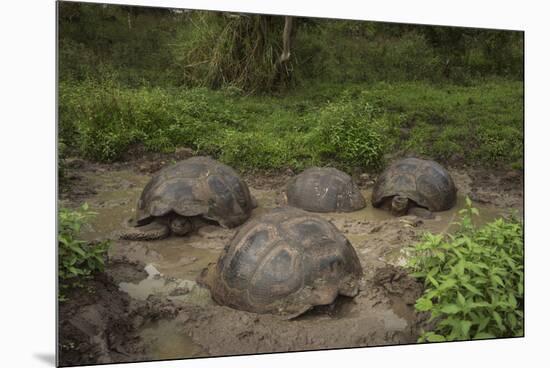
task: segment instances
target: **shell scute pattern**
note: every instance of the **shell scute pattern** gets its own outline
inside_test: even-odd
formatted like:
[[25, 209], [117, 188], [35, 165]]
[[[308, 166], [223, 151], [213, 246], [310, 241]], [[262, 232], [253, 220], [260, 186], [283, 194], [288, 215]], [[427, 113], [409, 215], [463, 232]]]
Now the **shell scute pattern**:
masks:
[[350, 243], [332, 224], [321, 218], [298, 209], [289, 207], [275, 209], [245, 224], [237, 233], [229, 245], [224, 250], [217, 263], [204, 272], [199, 282], [210, 288], [213, 297], [217, 302], [235, 308], [260, 313], [292, 314], [301, 313], [315, 305], [331, 303], [338, 294], [353, 296], [358, 293], [358, 281], [362, 274], [362, 270], [358, 257]]
[[441, 211], [449, 209], [456, 203], [456, 194], [457, 190], [453, 180], [449, 173], [440, 165], [433, 161], [414, 158], [407, 158], [396, 162], [383, 172], [375, 184], [372, 195], [372, 202], [375, 207], [381, 206], [385, 200], [397, 195], [404, 196], [410, 199], [420, 206], [428, 209], [431, 211]]
[[322, 168], [314, 167], [306, 170], [292, 178], [289, 182], [286, 188], [286, 193], [288, 204], [295, 207], [308, 211], [315, 212], [348, 212], [358, 210], [365, 207], [366, 203], [359, 189], [352, 180], [350, 176], [343, 172], [334, 168]]
[[253, 202], [248, 188], [233, 169], [208, 157], [194, 157], [163, 168], [153, 176], [144, 188], [138, 202], [136, 220], [141, 225], [151, 221], [153, 217], [160, 217], [173, 212], [182, 216], [201, 216], [215, 221], [225, 227], [233, 227], [241, 224], [249, 218], [253, 206]]

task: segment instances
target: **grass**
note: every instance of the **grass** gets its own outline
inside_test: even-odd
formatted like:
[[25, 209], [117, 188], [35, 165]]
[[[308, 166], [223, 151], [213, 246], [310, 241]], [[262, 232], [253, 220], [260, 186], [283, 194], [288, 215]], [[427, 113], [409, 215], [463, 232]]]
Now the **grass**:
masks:
[[187, 146], [202, 154], [209, 154], [237, 168], [251, 170], [301, 169], [308, 166], [328, 164], [343, 168], [356, 168], [375, 171], [383, 167], [385, 154], [401, 155], [414, 154], [442, 161], [456, 160], [471, 165], [520, 167], [523, 160], [523, 83], [496, 79], [468, 86], [440, 85], [427, 82], [336, 84], [327, 83], [303, 86], [280, 95], [247, 95], [237, 88], [225, 88], [215, 91], [204, 88], [127, 88], [111, 82], [60, 83], [60, 138], [67, 147], [67, 153], [99, 161], [115, 161], [120, 159], [130, 146], [139, 143], [152, 152], [169, 152], [180, 146]]
[[[454, 156], [469, 164], [481, 163], [486, 166], [493, 166], [501, 164], [520, 165], [523, 159], [523, 85], [519, 82], [493, 81], [470, 87], [460, 86], [444, 86], [438, 87], [415, 83], [400, 84], [395, 86], [381, 85], [365, 92], [365, 98], [382, 107], [392, 116], [392, 122], [401, 128], [407, 137], [397, 144], [405, 151], [428, 156], [445, 162]], [[395, 150], [400, 148], [394, 145]]]

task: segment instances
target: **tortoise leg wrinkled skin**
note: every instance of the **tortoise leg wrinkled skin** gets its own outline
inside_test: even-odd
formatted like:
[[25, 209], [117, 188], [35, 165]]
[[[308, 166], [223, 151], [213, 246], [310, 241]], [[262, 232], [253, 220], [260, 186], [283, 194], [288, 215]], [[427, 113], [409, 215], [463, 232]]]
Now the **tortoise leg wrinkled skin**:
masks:
[[169, 224], [170, 229], [173, 235], [178, 236], [184, 236], [190, 233], [193, 229], [194, 228], [192, 223], [189, 218], [184, 217], [180, 216], [174, 216], [176, 217], [172, 218]]
[[408, 210], [408, 214], [416, 216], [425, 219], [433, 219], [436, 217], [435, 216], [432, 212], [425, 208], [421, 207], [413, 206]]
[[410, 201], [407, 197], [401, 196], [395, 196], [392, 198], [391, 207], [391, 211], [392, 215], [397, 216], [402, 216], [407, 214], [409, 208], [410, 202]]
[[128, 226], [127, 229], [120, 234], [120, 239], [141, 241], [156, 240], [162, 239], [168, 237], [170, 234], [170, 229], [168, 225], [161, 221], [153, 221], [150, 223], [145, 225], [139, 226]]
[[257, 199], [253, 196], [251, 194], [251, 208], [253, 209], [258, 207], [258, 203]]

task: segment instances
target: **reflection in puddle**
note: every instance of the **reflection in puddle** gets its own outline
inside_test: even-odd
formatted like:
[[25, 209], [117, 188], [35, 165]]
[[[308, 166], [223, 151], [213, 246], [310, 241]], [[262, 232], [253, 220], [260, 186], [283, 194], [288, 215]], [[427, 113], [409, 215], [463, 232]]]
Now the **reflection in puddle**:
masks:
[[173, 359], [203, 356], [207, 355], [202, 347], [194, 342], [190, 337], [182, 332], [182, 328], [176, 321], [168, 320], [162, 320], [150, 323], [144, 326], [139, 335], [144, 341], [148, 351], [147, 353], [154, 359]]
[[[142, 245], [153, 251], [159, 255], [159, 259], [154, 261], [155, 265], [161, 273], [170, 277], [185, 279], [195, 280], [203, 268], [207, 267], [209, 263], [215, 262], [219, 255], [221, 249], [203, 249], [195, 247], [196, 244], [200, 245], [201, 241], [192, 237], [186, 238], [171, 237], [164, 240], [148, 242]], [[118, 246], [125, 246], [121, 242]]]
[[132, 298], [140, 300], [146, 300], [149, 296], [154, 295], [161, 296], [169, 300], [175, 300], [192, 303], [198, 305], [207, 305], [213, 303], [208, 290], [197, 285], [195, 281], [170, 278], [166, 278], [151, 264], [144, 267], [149, 276], [137, 283], [120, 282], [119, 289], [129, 294]]
[[[145, 263], [153, 262], [160, 272], [169, 277], [194, 280], [203, 268], [216, 261], [221, 250], [230, 240], [235, 231], [213, 226], [209, 226], [192, 235], [180, 238], [175, 237], [149, 242], [126, 242], [114, 241], [110, 253], [125, 256], [126, 248], [140, 248], [135, 260]], [[86, 180], [90, 180], [97, 189], [97, 195], [91, 198], [90, 207], [97, 215], [83, 234], [86, 240], [101, 238], [109, 238], [116, 239], [116, 233], [135, 212], [135, 204], [143, 187], [149, 181], [149, 176], [136, 173], [130, 170], [121, 170], [102, 173], [86, 173]], [[363, 190], [362, 192], [368, 203], [367, 207], [361, 210], [349, 213], [339, 213], [319, 214], [331, 221], [344, 232], [346, 236], [356, 248], [361, 248], [368, 239], [373, 236], [374, 230], [378, 223], [395, 219], [388, 211], [373, 208], [370, 202], [371, 190]], [[436, 213], [436, 218], [432, 220], [423, 220], [418, 229], [439, 233], [454, 231], [453, 223], [459, 219], [458, 211], [465, 207], [465, 198], [459, 194], [457, 205], [451, 210]], [[261, 214], [270, 208], [275, 207], [281, 202], [281, 196], [277, 191], [251, 188], [251, 191], [258, 201], [259, 205], [253, 212], [253, 217]], [[504, 210], [488, 205], [475, 203], [481, 215], [473, 219], [478, 225], [490, 221], [501, 215], [506, 214]], [[393, 259], [393, 263], [404, 264], [405, 255], [399, 252], [388, 256]], [[390, 226], [407, 226], [407, 219], [403, 219]]]

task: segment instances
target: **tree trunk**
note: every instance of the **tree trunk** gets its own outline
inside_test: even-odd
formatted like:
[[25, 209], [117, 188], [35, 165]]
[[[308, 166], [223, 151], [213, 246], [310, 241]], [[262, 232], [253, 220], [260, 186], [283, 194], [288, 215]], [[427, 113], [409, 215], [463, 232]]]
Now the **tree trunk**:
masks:
[[283, 33], [283, 50], [281, 56], [280, 54], [279, 63], [283, 63], [289, 60], [290, 58], [290, 41], [292, 29], [293, 18], [289, 16], [285, 16], [285, 23]]

